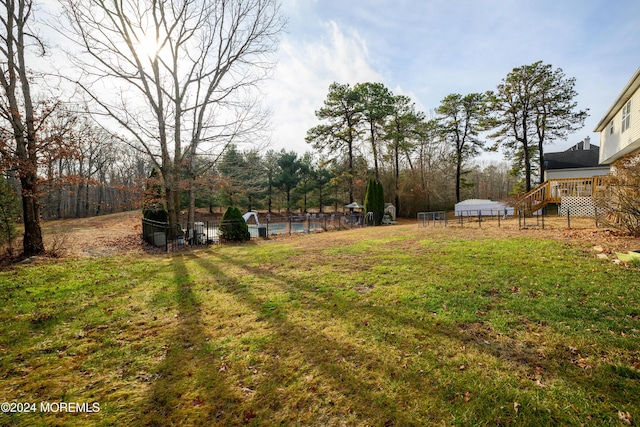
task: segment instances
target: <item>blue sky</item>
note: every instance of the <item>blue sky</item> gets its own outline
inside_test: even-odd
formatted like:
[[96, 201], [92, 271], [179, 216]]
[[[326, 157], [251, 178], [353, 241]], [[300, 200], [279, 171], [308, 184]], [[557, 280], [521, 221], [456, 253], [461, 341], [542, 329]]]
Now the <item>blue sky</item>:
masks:
[[[303, 152], [311, 149], [304, 141], [307, 129], [319, 124], [313, 112], [323, 105], [329, 85], [334, 81], [353, 84], [368, 81], [381, 81], [395, 93], [409, 95], [421, 110], [429, 114], [447, 94], [481, 92], [494, 89], [514, 67], [530, 64], [539, 60], [564, 70], [566, 76], [576, 78], [578, 109], [589, 109], [590, 115], [583, 128], [565, 141], [558, 141], [546, 148], [548, 152], [564, 150], [587, 136], [598, 145], [599, 137], [593, 130], [640, 64], [640, 2], [636, 0], [392, 0], [283, 0], [282, 9], [289, 21], [287, 33], [283, 35], [272, 80], [265, 85], [265, 102], [273, 111], [272, 148]], [[501, 160], [503, 155], [483, 155], [485, 161]]]

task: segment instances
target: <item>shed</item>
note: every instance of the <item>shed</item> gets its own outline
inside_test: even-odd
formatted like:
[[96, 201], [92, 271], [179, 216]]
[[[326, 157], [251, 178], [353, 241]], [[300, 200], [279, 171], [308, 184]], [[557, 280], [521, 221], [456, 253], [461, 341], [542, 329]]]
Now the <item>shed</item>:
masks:
[[487, 199], [470, 199], [460, 202], [455, 205], [455, 216], [475, 216], [482, 215], [480, 216], [502, 215], [506, 212], [507, 214], [512, 216], [514, 213], [514, 208], [501, 202], [492, 201]]
[[385, 203], [385, 205], [384, 209], [385, 213], [389, 213], [393, 221], [397, 220], [396, 219], [396, 209], [394, 205], [390, 203]]

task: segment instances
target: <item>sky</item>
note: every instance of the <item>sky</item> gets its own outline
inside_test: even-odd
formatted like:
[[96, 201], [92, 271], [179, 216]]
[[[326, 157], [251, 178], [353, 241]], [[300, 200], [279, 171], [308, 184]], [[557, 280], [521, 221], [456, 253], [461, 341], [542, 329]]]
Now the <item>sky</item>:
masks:
[[[640, 65], [640, 1], [632, 0], [282, 0], [282, 11], [288, 20], [287, 32], [282, 36], [272, 77], [264, 86], [264, 104], [272, 110], [271, 149], [303, 152], [312, 150], [304, 140], [307, 130], [319, 124], [314, 112], [322, 107], [331, 83], [382, 82], [395, 93], [410, 96], [420, 110], [429, 115], [446, 95], [454, 93], [464, 94], [494, 90], [513, 68], [541, 61], [563, 70], [567, 78], [575, 78], [576, 99], [579, 110], [590, 109], [584, 127], [564, 141], [556, 141], [546, 148], [547, 152], [563, 151], [589, 136], [592, 143], [599, 144], [599, 134], [592, 132]], [[503, 160], [502, 153], [483, 154], [480, 160], [490, 162]]]

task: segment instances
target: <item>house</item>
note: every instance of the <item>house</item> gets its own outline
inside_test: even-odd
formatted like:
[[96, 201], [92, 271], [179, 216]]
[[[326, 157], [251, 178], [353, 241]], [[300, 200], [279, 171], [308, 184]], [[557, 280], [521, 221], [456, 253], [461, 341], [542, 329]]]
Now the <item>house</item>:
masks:
[[638, 69], [608, 110], [594, 130], [600, 133], [600, 153], [599, 160], [600, 164], [610, 165], [625, 155], [640, 151], [640, 67]]
[[594, 130], [600, 133], [600, 145], [597, 156], [597, 164], [595, 151], [588, 138], [563, 153], [550, 153], [545, 156], [544, 160], [548, 170], [545, 174], [545, 181], [521, 197], [517, 203], [518, 213], [531, 214], [550, 205], [558, 205], [558, 211], [560, 215], [571, 213], [571, 215], [588, 216], [596, 214], [595, 205], [593, 198], [605, 188], [605, 168], [610, 167], [619, 159], [628, 154], [640, 152], [640, 67], [630, 80]]
[[590, 143], [590, 138], [586, 137], [583, 141], [579, 142], [565, 151], [545, 154], [544, 159], [545, 172], [544, 182], [521, 197], [517, 205], [518, 212], [529, 214], [540, 213], [543, 208], [550, 206], [561, 215], [594, 216], [596, 212], [593, 196], [602, 188], [604, 177], [609, 173], [610, 165], [599, 165], [600, 148], [596, 145]]
[[610, 169], [610, 165], [599, 165], [599, 146], [590, 143], [590, 139], [588, 136], [583, 140], [563, 152], [547, 153], [544, 154], [545, 175], [544, 177], [545, 181], [563, 178], [586, 178], [596, 176], [603, 176], [608, 174]]

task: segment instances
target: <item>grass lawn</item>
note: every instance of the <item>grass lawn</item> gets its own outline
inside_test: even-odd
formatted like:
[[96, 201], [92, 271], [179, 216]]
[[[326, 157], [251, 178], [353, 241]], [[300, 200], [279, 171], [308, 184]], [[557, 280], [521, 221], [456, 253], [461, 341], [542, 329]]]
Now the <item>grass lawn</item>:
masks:
[[[414, 224], [303, 236], [255, 244], [217, 246], [193, 253], [154, 256], [85, 258], [17, 267], [0, 272], [0, 402], [37, 403], [30, 413], [0, 413], [0, 426], [278, 425], [325, 426], [360, 425], [384, 426], [473, 425], [624, 425], [640, 423], [640, 272], [597, 259], [578, 247], [552, 240], [513, 236], [475, 237], [466, 229], [419, 229]], [[41, 411], [41, 402], [99, 403], [98, 413]]]

